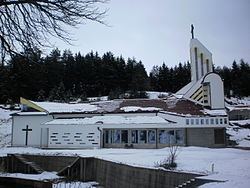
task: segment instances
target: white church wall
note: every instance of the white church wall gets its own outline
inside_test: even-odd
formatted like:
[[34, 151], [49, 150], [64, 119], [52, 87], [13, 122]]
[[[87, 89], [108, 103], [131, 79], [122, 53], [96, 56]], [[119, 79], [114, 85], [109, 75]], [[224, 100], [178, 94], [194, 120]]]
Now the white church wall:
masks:
[[225, 108], [224, 97], [224, 92], [223, 88], [224, 88], [222, 79], [221, 78], [218, 74], [213, 73], [209, 73], [204, 79], [203, 83], [209, 83], [210, 87], [210, 97], [211, 109], [223, 109]]
[[26, 132], [22, 130], [27, 128], [26, 127], [28, 124], [28, 129], [32, 129], [32, 131], [28, 131], [28, 139], [27, 146], [41, 147], [40, 146], [41, 140], [41, 127], [43, 127], [44, 126], [40, 124], [49, 121], [53, 119], [52, 116], [48, 115], [42, 115], [38, 116], [30, 115], [26, 115], [24, 116], [13, 116], [12, 129], [12, 134], [13, 132], [12, 139], [12, 146], [26, 146]]
[[190, 44], [190, 49], [191, 67], [191, 80], [193, 81], [197, 81], [208, 72], [212, 72], [212, 63], [213, 65], [212, 58], [212, 53], [197, 39], [191, 39]]
[[98, 129], [99, 125], [48, 125], [48, 148], [92, 148], [94, 147], [99, 148], [100, 146], [100, 132]]

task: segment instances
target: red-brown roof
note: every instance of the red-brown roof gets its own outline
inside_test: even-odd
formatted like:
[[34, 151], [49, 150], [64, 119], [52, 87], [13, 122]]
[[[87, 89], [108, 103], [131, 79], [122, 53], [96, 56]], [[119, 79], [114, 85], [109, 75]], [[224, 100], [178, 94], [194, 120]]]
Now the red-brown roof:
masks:
[[[144, 108], [147, 107], [153, 107], [161, 109], [161, 110], [179, 114], [184, 115], [190, 114], [191, 115], [204, 115], [204, 113], [200, 110], [203, 110], [203, 107], [200, 105], [190, 101], [186, 99], [164, 99], [166, 100], [160, 99], [126, 99], [121, 102], [119, 108], [118, 108], [113, 112], [124, 112], [124, 111], [120, 109], [123, 107], [135, 106]], [[139, 112], [143, 112], [140, 110], [136, 111]], [[155, 110], [151, 111], [153, 112], [157, 111]]]

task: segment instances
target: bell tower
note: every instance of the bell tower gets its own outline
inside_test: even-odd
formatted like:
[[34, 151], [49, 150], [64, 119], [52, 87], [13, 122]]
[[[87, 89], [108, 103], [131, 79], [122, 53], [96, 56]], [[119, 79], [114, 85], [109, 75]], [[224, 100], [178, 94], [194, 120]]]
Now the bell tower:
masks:
[[219, 75], [213, 72], [213, 67], [212, 54], [198, 39], [194, 37], [194, 27], [195, 26], [191, 25], [191, 31], [192, 37], [190, 40], [190, 50], [191, 72], [191, 82], [178, 91], [176, 94], [182, 96], [187, 99], [188, 99], [205, 107], [212, 109], [224, 109], [224, 89], [223, 82]]
[[190, 41], [190, 51], [191, 69], [191, 81], [193, 81], [195, 82], [205, 75], [210, 72], [213, 72], [212, 67], [213, 64], [212, 59], [212, 54], [198, 39], [194, 38], [193, 37]]

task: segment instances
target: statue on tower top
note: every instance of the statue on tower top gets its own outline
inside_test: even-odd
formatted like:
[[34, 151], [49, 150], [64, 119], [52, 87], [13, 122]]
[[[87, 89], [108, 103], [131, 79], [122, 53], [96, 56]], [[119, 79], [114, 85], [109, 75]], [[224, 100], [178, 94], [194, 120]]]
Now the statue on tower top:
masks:
[[194, 39], [194, 27], [192, 23], [191, 25], [191, 29], [192, 39]]

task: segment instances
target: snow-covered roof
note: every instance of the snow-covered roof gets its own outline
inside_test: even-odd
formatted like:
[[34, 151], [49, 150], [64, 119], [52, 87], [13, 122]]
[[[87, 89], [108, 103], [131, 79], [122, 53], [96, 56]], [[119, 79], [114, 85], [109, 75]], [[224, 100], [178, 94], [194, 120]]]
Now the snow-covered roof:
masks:
[[162, 110], [162, 108], [150, 107], [146, 107], [132, 106], [125, 106], [127, 107], [123, 107], [119, 109], [122, 110], [125, 112], [129, 112], [142, 111], [158, 111]]
[[240, 110], [250, 110], [250, 106], [236, 105], [234, 106], [226, 106], [226, 107], [229, 111]]
[[47, 113], [45, 112], [18, 112], [13, 114], [14, 115], [18, 115], [29, 116], [42, 115], [47, 115]]
[[238, 120], [230, 121], [231, 124], [234, 124], [242, 126], [249, 125], [250, 125], [250, 119], [246, 119], [248, 120]]
[[128, 117], [124, 116], [94, 116], [92, 117], [81, 118], [65, 119], [56, 119], [46, 123], [44, 124], [49, 125], [68, 125], [66, 124], [72, 125], [91, 124], [146, 124], [165, 123], [170, 123], [166, 120], [158, 116], [132, 116]]
[[227, 116], [227, 114], [225, 110], [223, 109], [213, 110], [205, 109], [200, 111], [204, 112], [202, 113], [212, 116]]
[[33, 103], [42, 108], [49, 113], [76, 113], [83, 112], [81, 113], [92, 112], [98, 110], [98, 107], [95, 105], [94, 105], [87, 103], [83, 103], [73, 104], [65, 103], [47, 102], [33, 102]]
[[[184, 116], [202, 116], [206, 115], [217, 116], [215, 115], [221, 116], [225, 116], [226, 112], [223, 110], [207, 110], [202, 107], [202, 105], [197, 104], [193, 102], [183, 98], [179, 99], [175, 96], [171, 96], [166, 99], [126, 99], [120, 100], [102, 101], [87, 103], [76, 103], [72, 104], [68, 103], [46, 102], [36, 102], [24, 99], [23, 100], [22, 105], [23, 105], [40, 112], [44, 112], [48, 114], [71, 113], [91, 114], [122, 113], [155, 113], [161, 111], [171, 113], [175, 115]], [[21, 115], [26, 115], [24, 114], [18, 114]]]
[[187, 93], [190, 88], [196, 83], [193, 82], [191, 82], [189, 83], [182, 88], [174, 94], [181, 96], [182, 96]]

